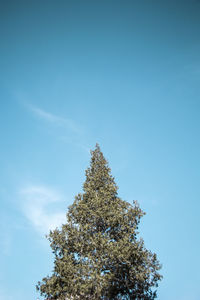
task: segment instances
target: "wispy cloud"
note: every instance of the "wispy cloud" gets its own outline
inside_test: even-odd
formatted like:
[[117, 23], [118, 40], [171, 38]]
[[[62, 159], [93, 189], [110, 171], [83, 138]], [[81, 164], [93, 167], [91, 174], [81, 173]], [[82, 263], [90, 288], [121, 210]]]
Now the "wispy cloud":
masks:
[[[82, 149], [88, 153], [90, 153], [90, 148], [86, 145], [85, 140], [85, 136], [86, 136], [84, 128], [78, 124], [78, 123], [71, 119], [57, 115], [33, 105], [31, 103], [23, 102], [23, 103], [34, 116], [45, 122], [49, 125], [53, 126], [57, 131], [56, 130], [57, 137], [58, 139], [63, 141], [66, 143], [71, 144], [75, 146], [77, 146]], [[55, 133], [54, 129], [53, 132]]]
[[64, 118], [46, 111], [42, 109], [35, 106], [29, 104], [28, 106], [34, 115], [48, 122], [58, 126], [64, 127], [70, 130], [74, 133], [77, 134], [81, 134], [82, 132], [82, 128], [79, 126], [72, 120], [68, 118]]
[[62, 224], [66, 222], [66, 216], [65, 212], [57, 212], [50, 210], [54, 204], [62, 201], [62, 198], [59, 193], [49, 188], [42, 186], [29, 186], [20, 190], [20, 194], [22, 198], [22, 209], [24, 214], [27, 219], [31, 224], [39, 233], [43, 234], [47, 234], [51, 230], [61, 226]]

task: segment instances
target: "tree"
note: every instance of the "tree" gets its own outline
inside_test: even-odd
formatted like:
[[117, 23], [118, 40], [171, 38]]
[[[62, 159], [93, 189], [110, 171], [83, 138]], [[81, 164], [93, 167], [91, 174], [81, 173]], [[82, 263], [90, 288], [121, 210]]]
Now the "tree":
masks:
[[73, 204], [69, 207], [67, 215], [67, 223], [63, 224], [61, 230], [58, 229], [51, 231], [48, 237], [55, 257], [53, 275], [43, 278], [42, 282], [38, 282], [37, 288], [46, 299], [57, 299], [61, 300], [68, 299], [98, 300], [123, 299], [136, 299], [148, 300], [156, 298], [156, 288], [162, 277], [159, 273], [161, 267], [155, 254], [145, 248], [143, 240], [138, 238], [138, 227], [140, 220], [144, 213], [140, 208], [137, 202], [131, 204], [119, 198], [117, 192], [118, 189], [110, 172], [111, 171], [98, 145], [97, 144], [95, 150], [91, 152], [91, 161], [90, 166], [86, 171], [86, 178], [83, 188], [83, 193], [76, 196]]

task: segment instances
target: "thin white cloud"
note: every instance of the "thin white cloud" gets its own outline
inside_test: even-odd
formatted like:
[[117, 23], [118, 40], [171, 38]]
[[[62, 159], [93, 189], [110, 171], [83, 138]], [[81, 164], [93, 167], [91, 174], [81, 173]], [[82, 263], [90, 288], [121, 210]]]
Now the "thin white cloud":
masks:
[[72, 120], [68, 118], [64, 118], [46, 111], [42, 109], [35, 106], [29, 104], [28, 107], [32, 112], [33, 114], [42, 119], [57, 126], [63, 127], [68, 129], [74, 133], [79, 135], [82, 134], [82, 128], [79, 126]]
[[22, 209], [24, 214], [27, 219], [31, 224], [39, 233], [43, 234], [47, 234], [51, 230], [61, 226], [62, 224], [66, 222], [66, 212], [55, 212], [49, 211], [52, 205], [63, 200], [59, 193], [49, 188], [42, 186], [29, 186], [22, 189], [20, 192], [22, 199]]
[[62, 117], [45, 110], [31, 103], [24, 100], [23, 100], [22, 104], [36, 117], [47, 124], [47, 125], [51, 125], [54, 135], [56, 132], [56, 138], [65, 142], [65, 143], [72, 144], [72, 145], [80, 148], [88, 153], [90, 153], [90, 148], [86, 145], [85, 140], [86, 136], [87, 136], [83, 126], [80, 126], [78, 123], [71, 119], [66, 117]]

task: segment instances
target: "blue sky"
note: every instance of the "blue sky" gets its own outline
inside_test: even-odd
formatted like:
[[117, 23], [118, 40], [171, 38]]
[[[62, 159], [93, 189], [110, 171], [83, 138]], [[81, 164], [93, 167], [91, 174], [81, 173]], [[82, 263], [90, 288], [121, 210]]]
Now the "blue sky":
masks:
[[141, 221], [140, 232], [148, 248], [157, 253], [163, 266], [162, 271], [164, 278], [158, 289], [158, 300], [198, 300], [200, 292], [199, 282], [200, 254], [199, 225], [200, 196], [199, 185], [199, 162], [200, 56], [200, 0], [150, 0], [54, 1], [7, 1], [0, 2], [0, 102], [0, 134], [1, 138], [0, 157], [0, 266], [0, 300], [18, 300], [37, 299], [35, 284], [52, 271], [53, 259], [49, 245], [44, 236], [50, 229], [60, 225], [65, 219], [65, 212], [77, 193], [81, 192], [85, 172], [90, 160], [89, 150], [98, 142], [109, 163], [118, 186], [120, 197], [131, 202], [136, 198], [147, 214]]

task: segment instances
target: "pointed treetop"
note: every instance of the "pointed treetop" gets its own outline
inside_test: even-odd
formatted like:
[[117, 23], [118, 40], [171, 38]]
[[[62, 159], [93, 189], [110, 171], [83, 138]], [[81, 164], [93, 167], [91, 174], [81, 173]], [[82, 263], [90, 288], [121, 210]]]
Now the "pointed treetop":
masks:
[[111, 187], [114, 193], [116, 196], [118, 187], [115, 183], [114, 178], [111, 174], [111, 170], [108, 165], [108, 163], [103, 154], [101, 151], [99, 144], [97, 143], [94, 151], [91, 151], [91, 159], [90, 166], [86, 171], [86, 180], [83, 186], [83, 188], [84, 192], [88, 192], [91, 188], [97, 192], [103, 189], [105, 191], [107, 186], [111, 192]]

